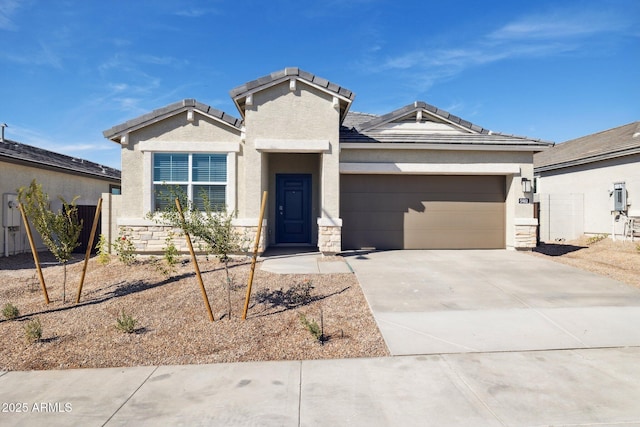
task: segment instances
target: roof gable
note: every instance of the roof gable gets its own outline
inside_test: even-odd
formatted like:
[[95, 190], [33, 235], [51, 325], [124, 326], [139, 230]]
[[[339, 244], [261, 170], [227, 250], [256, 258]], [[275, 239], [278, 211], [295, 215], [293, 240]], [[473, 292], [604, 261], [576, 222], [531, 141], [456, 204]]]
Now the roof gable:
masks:
[[464, 146], [468, 147], [473, 146], [497, 149], [497, 148], [536, 151], [545, 150], [554, 143], [537, 139], [494, 132], [462, 119], [446, 111], [421, 101], [417, 101], [413, 103], [381, 116], [362, 113], [349, 113], [340, 130], [340, 143], [364, 143], [423, 144], [430, 147], [451, 148]]
[[102, 135], [116, 142], [120, 142], [120, 138], [125, 134], [158, 122], [164, 120], [169, 117], [177, 115], [187, 111], [196, 111], [221, 123], [239, 130], [242, 128], [242, 121], [224, 112], [192, 99], [186, 99], [155, 110], [104, 131]]
[[589, 163], [632, 154], [640, 153], [640, 120], [625, 125], [574, 139], [558, 144], [553, 149], [534, 155], [534, 166], [537, 171], [553, 170], [576, 165]]
[[[357, 129], [360, 131], [371, 131], [388, 129], [394, 127], [399, 128], [403, 127], [408, 128], [421, 129], [426, 132], [431, 126], [434, 133], [456, 132], [459, 133], [489, 133], [489, 131], [479, 126], [475, 125], [452, 114], [422, 101], [418, 101], [358, 125]], [[419, 126], [406, 126], [410, 123], [414, 123]]]
[[309, 85], [333, 96], [338, 101], [340, 109], [340, 115], [341, 123], [345, 117], [355, 96], [353, 92], [330, 81], [295, 67], [288, 67], [283, 69], [236, 87], [229, 92], [241, 115], [245, 116], [246, 106], [251, 103], [251, 95], [255, 93], [285, 82], [289, 80], [291, 89], [294, 90], [298, 82]]

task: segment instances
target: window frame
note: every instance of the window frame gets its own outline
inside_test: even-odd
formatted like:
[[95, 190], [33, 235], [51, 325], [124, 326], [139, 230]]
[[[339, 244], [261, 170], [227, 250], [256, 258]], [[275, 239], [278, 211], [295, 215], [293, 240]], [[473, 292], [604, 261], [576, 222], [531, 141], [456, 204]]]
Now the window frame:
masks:
[[[157, 203], [156, 186], [160, 185], [171, 186], [186, 186], [188, 199], [192, 202], [194, 201], [194, 187], [199, 186], [224, 186], [224, 208], [229, 211], [230, 203], [230, 169], [229, 165], [232, 152], [219, 152], [213, 151], [209, 152], [195, 151], [179, 151], [171, 152], [159, 151], [151, 153], [151, 210], [157, 213]], [[187, 181], [181, 181], [175, 180], [169, 181], [163, 181], [155, 180], [156, 160], [157, 155], [187, 155]], [[194, 168], [193, 156], [214, 155], [224, 156], [225, 160], [225, 181], [194, 181]]]

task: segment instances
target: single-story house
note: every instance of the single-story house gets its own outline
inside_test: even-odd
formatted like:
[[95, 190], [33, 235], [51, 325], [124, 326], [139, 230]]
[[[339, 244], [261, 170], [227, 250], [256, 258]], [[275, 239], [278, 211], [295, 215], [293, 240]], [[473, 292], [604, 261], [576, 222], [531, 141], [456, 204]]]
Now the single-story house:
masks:
[[[1, 213], [3, 230], [0, 237], [0, 244], [4, 257], [31, 251], [18, 206], [18, 188], [28, 186], [34, 178], [49, 196], [52, 210], [56, 211], [62, 207], [57, 196], [61, 196], [70, 202], [76, 196], [80, 196], [76, 201], [80, 218], [84, 220], [85, 226], [81, 235], [81, 246], [76, 250], [81, 251], [86, 250], [98, 200], [103, 193], [119, 192], [120, 186], [120, 171], [115, 169], [82, 159], [60, 154], [7, 139], [0, 137], [0, 194], [2, 194], [2, 208]], [[46, 249], [32, 225], [32, 230], [38, 249]]]
[[242, 118], [237, 118], [190, 98], [150, 112], [104, 131], [104, 136], [122, 146], [122, 195], [110, 197], [112, 223], [104, 222], [104, 235], [117, 236], [117, 229], [127, 228], [139, 251], [161, 251], [167, 231], [145, 216], [159, 206], [157, 191], [165, 185], [180, 185], [196, 200], [202, 190], [214, 201], [237, 213], [236, 228], [252, 233], [256, 231], [263, 192], [268, 190], [268, 205], [260, 249], [276, 245], [311, 245], [328, 254], [360, 248], [394, 249], [433, 248], [533, 248], [537, 226], [532, 204], [533, 154], [551, 147], [552, 143], [490, 131], [426, 103], [415, 102], [384, 115], [350, 112], [355, 96], [351, 90], [298, 68], [285, 68], [230, 90], [230, 94]]
[[540, 204], [540, 240], [549, 242], [564, 239], [568, 240], [575, 239], [583, 235], [605, 235], [622, 237], [625, 230], [625, 223], [628, 217], [640, 217], [640, 120], [625, 125], [560, 143], [548, 150], [535, 154], [534, 163], [537, 198]]

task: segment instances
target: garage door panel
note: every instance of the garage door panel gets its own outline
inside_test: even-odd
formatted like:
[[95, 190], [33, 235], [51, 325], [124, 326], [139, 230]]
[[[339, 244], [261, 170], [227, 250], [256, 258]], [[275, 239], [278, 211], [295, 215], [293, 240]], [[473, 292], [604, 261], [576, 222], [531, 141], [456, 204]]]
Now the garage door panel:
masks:
[[467, 249], [471, 242], [477, 242], [472, 249], [493, 249], [504, 245], [502, 239], [496, 237], [495, 233], [489, 232], [484, 232], [470, 233], [460, 230], [453, 230], [448, 234], [440, 233], [435, 233], [427, 240], [428, 244], [425, 246], [425, 239], [413, 233], [405, 234], [404, 245], [404, 249]]
[[505, 248], [505, 176], [430, 176], [386, 175], [343, 175], [341, 179], [341, 215], [343, 222], [343, 249], [354, 249], [365, 247], [374, 247], [382, 249], [457, 248]]

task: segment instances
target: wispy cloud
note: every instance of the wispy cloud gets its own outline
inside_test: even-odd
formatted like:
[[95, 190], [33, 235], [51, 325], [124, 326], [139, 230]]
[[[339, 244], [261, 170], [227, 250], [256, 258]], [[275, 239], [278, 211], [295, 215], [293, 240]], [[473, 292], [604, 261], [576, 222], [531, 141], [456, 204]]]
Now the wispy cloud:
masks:
[[22, 3], [20, 0], [0, 0], [0, 30], [15, 31], [19, 28], [18, 27], [13, 20], [13, 16], [17, 11], [20, 7]]
[[209, 8], [185, 8], [187, 9], [182, 9], [175, 12], [175, 15], [183, 17], [192, 18], [197, 18], [206, 15], [212, 14], [216, 14], [220, 13], [215, 9]]
[[551, 57], [581, 50], [589, 40], [608, 34], [627, 34], [633, 31], [633, 20], [615, 13], [591, 10], [571, 10], [565, 9], [552, 12], [521, 17], [479, 37], [474, 41], [463, 47], [447, 47], [436, 49], [415, 50], [388, 57], [369, 68], [377, 72], [394, 71], [415, 72], [416, 77], [415, 81], [419, 86], [418, 90], [426, 90], [436, 82], [453, 77], [469, 68], [516, 58], [532, 58]]
[[31, 51], [16, 53], [18, 52], [6, 52], [1, 56], [7, 61], [18, 64], [40, 66], [48, 66], [57, 69], [63, 69], [63, 60], [55, 51], [52, 47], [42, 41], [37, 44], [39, 48]]

